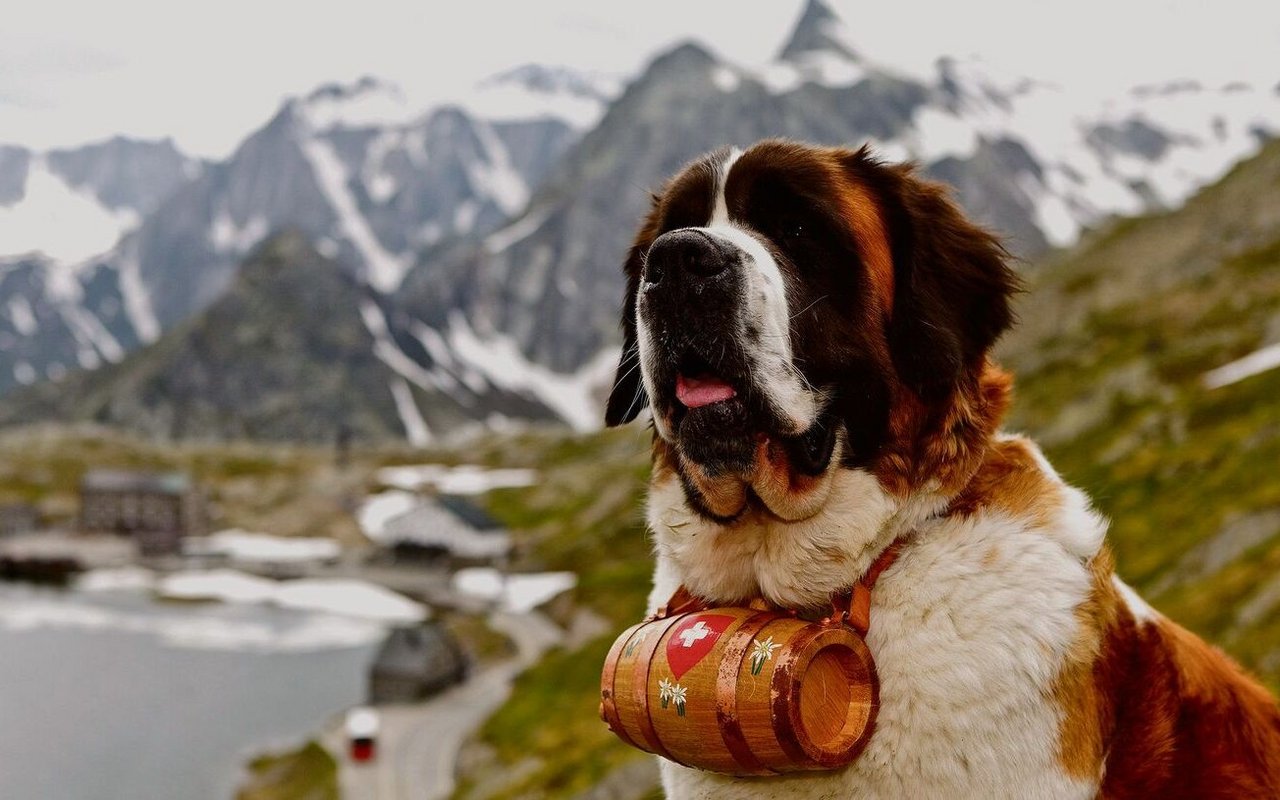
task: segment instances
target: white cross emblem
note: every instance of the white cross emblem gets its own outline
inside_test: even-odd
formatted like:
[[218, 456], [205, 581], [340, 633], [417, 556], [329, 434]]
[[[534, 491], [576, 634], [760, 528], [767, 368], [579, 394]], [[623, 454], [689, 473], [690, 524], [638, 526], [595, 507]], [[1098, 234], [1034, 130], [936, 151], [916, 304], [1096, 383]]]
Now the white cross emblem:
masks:
[[683, 647], [690, 648], [698, 641], [711, 635], [713, 631], [707, 627], [703, 621], [699, 620], [695, 625], [682, 631], [679, 636], [683, 643]]

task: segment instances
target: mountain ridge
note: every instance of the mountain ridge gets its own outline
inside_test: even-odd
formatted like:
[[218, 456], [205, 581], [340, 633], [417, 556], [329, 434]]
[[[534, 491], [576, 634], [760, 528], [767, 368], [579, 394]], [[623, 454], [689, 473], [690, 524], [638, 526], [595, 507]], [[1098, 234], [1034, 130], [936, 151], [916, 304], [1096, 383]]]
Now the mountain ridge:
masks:
[[[1003, 234], [1013, 251], [1028, 260], [1116, 217], [1176, 206], [1280, 128], [1280, 95], [1265, 86], [1209, 86], [1181, 79], [1120, 93], [1102, 106], [1083, 105], [1062, 89], [1023, 75], [1002, 73], [979, 60], [940, 56], [931, 75], [913, 77], [860, 56], [845, 22], [820, 0], [809, 0], [773, 61], [760, 65], [735, 64], [696, 42], [680, 43], [660, 53], [621, 90], [613, 80], [548, 65], [522, 65], [492, 78], [467, 102], [416, 108], [395, 86], [374, 78], [325, 86], [287, 102], [226, 161], [205, 165], [103, 256], [71, 264], [37, 257], [9, 258], [0, 268], [0, 390], [117, 361], [213, 304], [233, 284], [237, 266], [257, 243], [282, 228], [297, 228], [395, 311], [399, 331], [430, 331], [433, 353], [412, 333], [401, 336], [392, 362], [431, 370], [435, 364], [484, 365], [487, 377], [530, 392], [579, 429], [595, 417], [584, 404], [593, 391], [585, 382], [616, 354], [621, 261], [652, 190], [692, 157], [729, 143], [744, 146], [771, 135], [853, 145], [868, 142], [886, 160], [915, 159], [927, 175], [951, 183], [967, 213]], [[473, 420], [486, 420], [489, 410], [476, 406]], [[485, 111], [481, 96], [500, 101]]]
[[557, 421], [561, 417], [533, 394], [504, 386], [467, 364], [434, 362], [419, 338], [431, 332], [409, 329], [393, 305], [360, 282], [348, 269], [318, 252], [304, 233], [293, 228], [270, 236], [247, 257], [227, 291], [205, 310], [167, 330], [155, 342], [102, 369], [80, 372], [13, 393], [0, 407], [0, 426], [51, 420], [105, 424], [159, 439], [250, 439], [322, 442], [345, 437], [366, 441], [407, 439], [417, 445], [463, 437], [477, 427], [476, 406], [488, 415], [530, 421]]

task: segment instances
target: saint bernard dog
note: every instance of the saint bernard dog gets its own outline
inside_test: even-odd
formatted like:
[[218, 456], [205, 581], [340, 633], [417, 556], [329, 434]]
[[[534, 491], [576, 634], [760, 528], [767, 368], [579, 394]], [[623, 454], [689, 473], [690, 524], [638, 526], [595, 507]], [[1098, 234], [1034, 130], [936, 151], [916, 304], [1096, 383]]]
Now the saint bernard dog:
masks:
[[891, 545], [898, 553], [873, 588], [868, 643], [879, 671], [881, 704], [873, 737], [853, 765], [838, 771], [739, 779], [661, 763], [668, 798], [1280, 798], [1280, 715], [1272, 696], [1225, 656], [1153, 609], [1115, 576], [1102, 520], [1081, 492], [1063, 482], [1031, 440], [999, 431], [1010, 398], [1011, 378], [990, 359], [991, 346], [1012, 322], [1010, 299], [1019, 283], [997, 238], [966, 220], [942, 187], [860, 151], [770, 139], [743, 151], [725, 148], [687, 166], [656, 195], [625, 265], [624, 349], [607, 410], [607, 424], [620, 426], [649, 407], [654, 431], [647, 515], [658, 558], [651, 610], [682, 586], [712, 604], [740, 604], [759, 597], [788, 610], [828, 608], [830, 596], [853, 585]]

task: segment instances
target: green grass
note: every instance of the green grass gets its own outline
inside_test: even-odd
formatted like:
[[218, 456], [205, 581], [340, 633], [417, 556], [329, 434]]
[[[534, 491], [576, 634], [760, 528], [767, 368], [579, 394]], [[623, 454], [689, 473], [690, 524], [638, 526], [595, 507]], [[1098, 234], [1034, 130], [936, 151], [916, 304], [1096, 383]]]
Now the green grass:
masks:
[[329, 753], [315, 741], [309, 741], [298, 750], [256, 758], [249, 766], [250, 777], [236, 795], [237, 800], [339, 800], [338, 766]]
[[504, 787], [495, 797], [507, 798], [544, 797], [567, 797], [588, 789], [601, 780], [614, 767], [637, 756], [636, 752], [620, 744], [598, 718], [600, 669], [612, 640], [606, 636], [572, 652], [556, 649], [517, 680], [511, 700], [485, 724], [480, 733], [481, 740], [495, 748], [499, 762], [510, 764], [529, 758], [538, 759], [539, 769]]
[[363, 541], [350, 511], [376, 485], [375, 470], [387, 464], [459, 461], [459, 453], [414, 451], [404, 445], [353, 449], [348, 459], [340, 464], [332, 447], [239, 442], [226, 443], [149, 441], [98, 427], [33, 426], [0, 432], [0, 503], [18, 501], [36, 504], [48, 525], [73, 526], [78, 509], [77, 487], [85, 470], [96, 467], [156, 471], [178, 470], [189, 473], [209, 494], [213, 529], [236, 527], [282, 535], [328, 536], [350, 545]]
[[[620, 743], [598, 718], [599, 671], [615, 633], [642, 616], [652, 574], [652, 557], [640, 510], [648, 472], [648, 433], [636, 428], [580, 437], [524, 438], [507, 443], [504, 454], [485, 454], [494, 463], [536, 467], [541, 477], [535, 487], [494, 491], [487, 496], [488, 510], [517, 533], [518, 568], [571, 570], [579, 574], [578, 601], [610, 621], [614, 630], [573, 650], [556, 649], [518, 679], [512, 697], [484, 725], [477, 740], [492, 751], [492, 760], [461, 778], [458, 797], [479, 796], [476, 787], [484, 785], [486, 798], [566, 797], [591, 787], [617, 766], [644, 756]], [[516, 776], [504, 785], [494, 786], [490, 778], [499, 772]]]

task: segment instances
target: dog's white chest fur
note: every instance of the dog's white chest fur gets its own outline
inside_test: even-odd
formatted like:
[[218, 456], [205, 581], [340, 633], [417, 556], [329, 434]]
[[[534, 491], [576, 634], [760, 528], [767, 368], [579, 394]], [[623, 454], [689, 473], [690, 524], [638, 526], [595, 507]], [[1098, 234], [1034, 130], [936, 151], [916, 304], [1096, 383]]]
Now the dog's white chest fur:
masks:
[[[668, 798], [1086, 798], [1096, 796], [1098, 782], [1070, 778], [1057, 762], [1062, 712], [1051, 696], [1054, 680], [1079, 627], [1074, 613], [1091, 588], [1086, 563], [1101, 543], [1102, 525], [1088, 510], [1082, 497], [1072, 489], [1051, 530], [1028, 530], [1026, 524], [995, 513], [928, 523], [907, 543], [895, 564], [882, 575], [874, 590], [869, 640], [881, 681], [881, 707], [875, 733], [861, 757], [846, 770], [766, 779], [733, 779], [662, 763]], [[659, 564], [660, 583], [669, 583], [676, 566]]]

